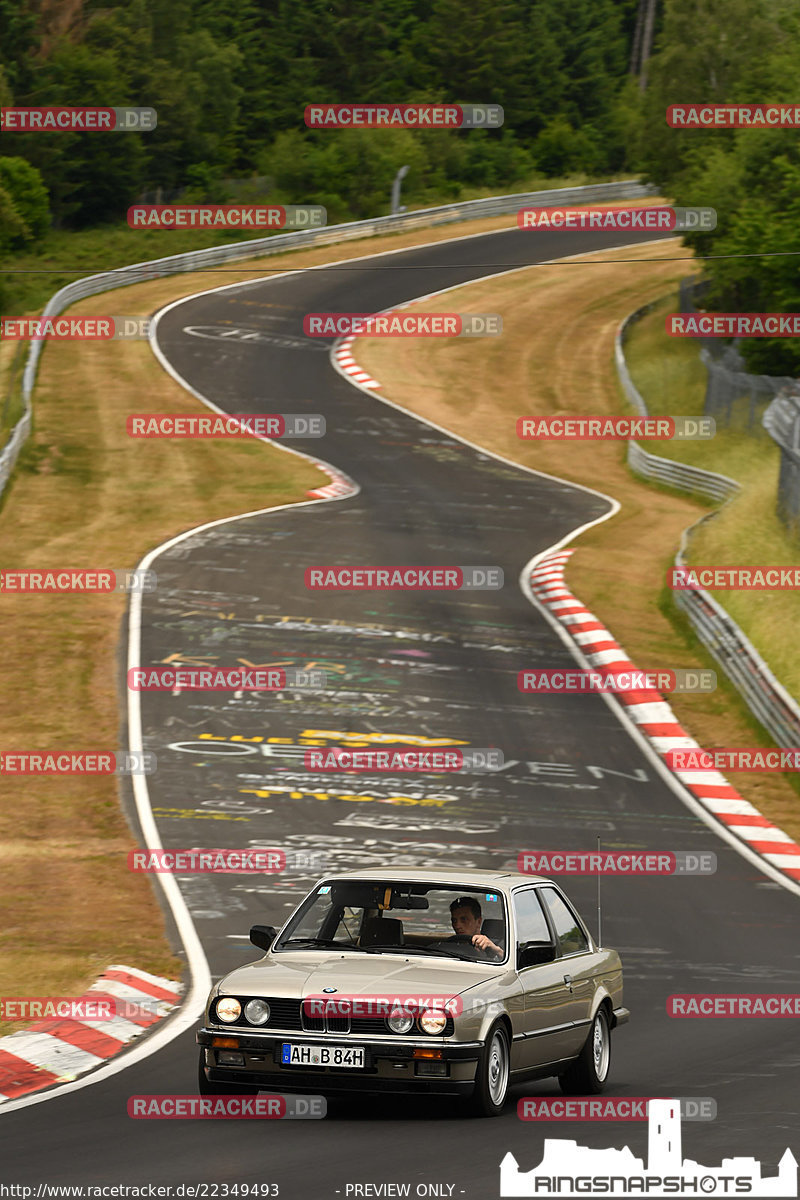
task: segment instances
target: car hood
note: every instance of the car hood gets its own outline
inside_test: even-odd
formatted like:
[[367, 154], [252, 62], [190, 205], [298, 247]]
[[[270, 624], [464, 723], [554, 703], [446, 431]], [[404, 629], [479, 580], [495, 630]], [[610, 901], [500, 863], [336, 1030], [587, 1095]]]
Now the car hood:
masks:
[[265, 959], [236, 969], [219, 982], [219, 992], [226, 994], [298, 998], [321, 993], [323, 988], [335, 988], [340, 996], [434, 995], [451, 997], [486, 980], [504, 974], [509, 968], [486, 963], [462, 963], [444, 958], [434, 961], [407, 960], [401, 956], [382, 956], [300, 951]]

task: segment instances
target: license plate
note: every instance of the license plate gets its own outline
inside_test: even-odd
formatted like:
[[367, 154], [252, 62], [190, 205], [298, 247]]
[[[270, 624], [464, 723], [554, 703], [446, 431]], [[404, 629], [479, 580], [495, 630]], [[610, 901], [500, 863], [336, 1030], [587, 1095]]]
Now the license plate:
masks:
[[281, 1050], [281, 1064], [289, 1066], [319, 1066], [341, 1068], [363, 1068], [365, 1064], [364, 1059], [364, 1047], [356, 1046], [326, 1045], [324, 1046], [283, 1043]]

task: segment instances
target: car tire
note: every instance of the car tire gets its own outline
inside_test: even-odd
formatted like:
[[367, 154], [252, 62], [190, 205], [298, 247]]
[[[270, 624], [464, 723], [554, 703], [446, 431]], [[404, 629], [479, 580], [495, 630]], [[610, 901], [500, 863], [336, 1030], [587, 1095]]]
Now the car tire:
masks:
[[508, 1089], [510, 1076], [510, 1048], [507, 1030], [502, 1022], [498, 1022], [489, 1030], [476, 1070], [475, 1088], [468, 1101], [468, 1109], [474, 1116], [489, 1117], [498, 1116], [502, 1113]]
[[205, 1074], [205, 1053], [202, 1048], [199, 1053], [198, 1068], [198, 1091], [201, 1096], [242, 1095], [254, 1095], [258, 1093], [259, 1089], [253, 1086], [232, 1084], [225, 1084], [209, 1081]]
[[578, 1057], [565, 1073], [559, 1076], [561, 1091], [568, 1095], [585, 1095], [598, 1094], [603, 1091], [609, 1075], [611, 1056], [611, 1044], [608, 1014], [604, 1006], [595, 1014], [588, 1037]]

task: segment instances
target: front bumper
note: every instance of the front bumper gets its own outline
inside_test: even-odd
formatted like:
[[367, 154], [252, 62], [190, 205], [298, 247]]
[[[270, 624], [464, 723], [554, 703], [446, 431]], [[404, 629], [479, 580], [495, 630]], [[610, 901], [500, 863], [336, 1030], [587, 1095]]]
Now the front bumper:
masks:
[[[300, 1034], [296, 1031], [278, 1034], [235, 1033], [204, 1028], [196, 1032], [196, 1042], [202, 1048], [207, 1080], [213, 1083], [238, 1084], [278, 1091], [328, 1093], [377, 1092], [383, 1093], [468, 1095], [473, 1091], [478, 1060], [483, 1048], [480, 1042], [459, 1043], [409, 1038], [325, 1038], [312, 1034]], [[288, 1041], [314, 1046], [351, 1041], [365, 1050], [363, 1068], [284, 1066], [280, 1060], [282, 1044]], [[220, 1066], [212, 1039], [222, 1037], [227, 1043], [222, 1052], [231, 1050], [230, 1042], [235, 1039], [236, 1049], [244, 1058], [244, 1065]], [[414, 1057], [414, 1051], [424, 1049], [441, 1055], [435, 1059]], [[432, 1063], [439, 1064], [439, 1074], [427, 1074]]]

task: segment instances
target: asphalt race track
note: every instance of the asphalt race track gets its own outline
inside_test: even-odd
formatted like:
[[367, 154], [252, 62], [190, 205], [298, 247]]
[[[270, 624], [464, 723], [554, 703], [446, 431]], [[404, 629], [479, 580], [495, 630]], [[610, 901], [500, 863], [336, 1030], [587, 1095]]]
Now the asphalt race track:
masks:
[[[180, 660], [231, 668], [246, 664], [327, 671], [324, 692], [144, 694], [144, 747], [157, 753], [159, 768], [148, 785], [164, 846], [277, 846], [326, 854], [330, 870], [385, 864], [516, 868], [517, 852], [526, 848], [621, 848], [715, 851], [718, 873], [702, 877], [604, 880], [603, 942], [621, 950], [631, 1022], [614, 1035], [610, 1095], [713, 1097], [719, 1108], [715, 1123], [683, 1123], [684, 1153], [711, 1167], [730, 1155], [754, 1155], [770, 1175], [797, 1132], [799, 1045], [791, 1020], [670, 1020], [665, 1001], [674, 992], [800, 992], [799, 899], [759, 872], [691, 814], [599, 696], [523, 696], [515, 684], [521, 668], [574, 666], [567, 650], [517, 585], [521, 569], [533, 556], [609, 510], [606, 500], [590, 492], [504, 464], [355, 388], [331, 368], [325, 342], [303, 338], [302, 318], [309, 311], [369, 312], [503, 270], [618, 244], [620, 235], [546, 234], [513, 230], [379, 256], [204, 294], [170, 308], [158, 324], [158, 345], [179, 376], [226, 412], [323, 413], [328, 425], [324, 440], [289, 443], [334, 465], [360, 485], [356, 496], [230, 521], [184, 539], [155, 560], [159, 590], [144, 597], [142, 665]], [[524, 1171], [539, 1162], [545, 1135], [646, 1153], [646, 1123], [529, 1125], [515, 1114], [519, 1095], [559, 1095], [555, 1080], [512, 1089], [503, 1117], [494, 1121], [465, 1120], [445, 1100], [335, 1100], [325, 1121], [133, 1121], [125, 1113], [129, 1095], [195, 1092], [197, 1051], [190, 1031], [145, 1060], [89, 1087], [8, 1113], [2, 1123], [4, 1181], [23, 1184], [41, 1181], [44, 1169], [62, 1184], [277, 1183], [285, 1200], [344, 1196], [351, 1184], [453, 1184], [452, 1196], [497, 1197], [500, 1160], [511, 1149]], [[179, 880], [215, 978], [259, 954], [246, 939], [252, 922], [280, 924], [320, 871], [296, 871], [285, 876], [201, 875]], [[507, 767], [499, 773], [448, 778], [321, 775], [304, 769], [304, 747], [340, 743], [347, 732], [451, 739], [503, 749]], [[316, 593], [304, 587], [305, 567], [329, 563], [494, 565], [505, 573], [502, 591]], [[594, 931], [595, 880], [561, 879]]]

